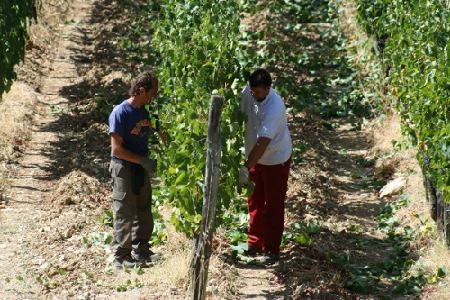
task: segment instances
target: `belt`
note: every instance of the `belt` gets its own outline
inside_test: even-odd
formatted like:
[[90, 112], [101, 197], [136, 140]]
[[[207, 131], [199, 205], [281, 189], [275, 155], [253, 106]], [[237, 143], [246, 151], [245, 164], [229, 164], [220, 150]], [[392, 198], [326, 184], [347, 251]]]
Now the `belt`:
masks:
[[134, 166], [139, 166], [141, 165], [137, 164], [130, 162], [126, 160], [121, 159], [114, 157], [112, 157], [111, 160], [118, 163], [123, 165]]

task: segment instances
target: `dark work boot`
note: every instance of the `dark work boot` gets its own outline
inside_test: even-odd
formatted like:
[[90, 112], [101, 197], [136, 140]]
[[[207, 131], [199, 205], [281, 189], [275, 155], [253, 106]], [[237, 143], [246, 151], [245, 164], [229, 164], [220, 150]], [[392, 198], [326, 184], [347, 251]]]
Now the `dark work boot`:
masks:
[[258, 258], [259, 262], [268, 266], [277, 266], [280, 260], [280, 256], [281, 255], [272, 253], [268, 252], [270, 253], [266, 253]]
[[136, 268], [140, 267], [143, 268], [148, 267], [145, 263], [145, 262], [138, 261], [134, 259], [131, 255], [124, 255], [126, 256], [119, 257], [115, 257], [113, 264], [117, 271], [118, 270], [129, 268]]
[[252, 257], [256, 256], [262, 253], [263, 253], [261, 249], [257, 247], [248, 247], [248, 251], [247, 249], [244, 253], [244, 255]]
[[133, 258], [137, 261], [141, 262], [142, 263], [149, 264], [153, 263], [157, 261], [161, 258], [160, 254], [155, 253], [151, 250], [147, 250], [149, 251], [139, 252], [137, 252], [133, 253]]

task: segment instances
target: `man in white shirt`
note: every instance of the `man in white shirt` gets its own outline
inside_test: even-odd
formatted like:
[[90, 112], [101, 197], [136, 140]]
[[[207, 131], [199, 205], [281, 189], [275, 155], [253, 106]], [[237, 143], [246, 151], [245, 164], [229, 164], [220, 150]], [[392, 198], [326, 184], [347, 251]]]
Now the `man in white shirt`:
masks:
[[287, 124], [286, 108], [281, 98], [273, 88], [270, 74], [264, 69], [257, 69], [249, 76], [249, 86], [242, 91], [241, 110], [247, 115], [245, 145], [247, 161], [245, 166], [249, 172], [249, 176], [255, 185], [253, 192], [248, 198], [248, 208], [250, 219], [248, 238], [249, 254], [263, 253], [274, 259], [278, 259], [284, 224], [284, 205], [287, 189], [292, 150], [292, 143]]

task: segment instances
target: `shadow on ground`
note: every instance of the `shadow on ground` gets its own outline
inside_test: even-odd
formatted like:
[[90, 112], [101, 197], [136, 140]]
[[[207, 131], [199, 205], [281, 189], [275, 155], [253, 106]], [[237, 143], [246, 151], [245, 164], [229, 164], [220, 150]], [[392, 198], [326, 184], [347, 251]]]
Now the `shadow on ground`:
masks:
[[[367, 156], [373, 142], [369, 132], [361, 129], [363, 118], [371, 118], [374, 113], [372, 104], [363, 101], [355, 70], [350, 65], [344, 45], [345, 39], [336, 27], [336, 16], [327, 0], [288, 2], [282, 1], [260, 2], [262, 6], [253, 8], [252, 14], [260, 12], [265, 16], [266, 31], [257, 30], [251, 34], [267, 42], [263, 50], [270, 59], [269, 69], [276, 76], [275, 87], [283, 95], [290, 113], [290, 125], [294, 146], [293, 159], [294, 163], [286, 207], [288, 222], [284, 238], [285, 245], [280, 263], [268, 269], [284, 287], [284, 291], [273, 293], [262, 291], [258, 296], [270, 299], [282, 297], [300, 299], [358, 299], [362, 297], [392, 297], [409, 293], [408, 286], [414, 286], [413, 279], [402, 277], [412, 265], [408, 263], [417, 259], [402, 235], [388, 235], [377, 232], [377, 217], [383, 210], [385, 203], [378, 199], [377, 192], [385, 183], [384, 178], [374, 178], [374, 161]], [[262, 267], [246, 264], [229, 256], [225, 259], [242, 270]], [[262, 49], [253, 43], [255, 58]], [[399, 286], [406, 288], [399, 290]]]
[[[122, 47], [120, 41], [129, 33], [130, 15], [137, 5], [127, 1], [96, 1], [88, 25], [81, 24], [78, 28], [79, 34], [74, 38], [76, 43], [83, 46], [78, 49], [72, 49], [76, 53], [70, 58], [75, 62], [77, 70], [81, 80], [73, 85], [63, 87], [60, 91], [60, 96], [64, 97], [70, 101], [68, 112], [60, 107], [51, 108], [61, 115], [58, 119], [42, 130], [52, 130], [60, 133], [60, 139], [49, 146], [47, 155], [51, 157], [54, 163], [47, 168], [54, 177], [62, 177], [77, 169], [100, 180], [108, 180], [108, 166], [110, 154], [110, 143], [107, 125], [108, 116], [114, 106], [127, 98], [129, 84], [127, 75], [135, 73], [138, 67], [138, 62], [129, 59], [129, 52]], [[105, 23], [105, 18], [109, 18], [111, 20]], [[131, 13], [124, 15], [124, 11]]]

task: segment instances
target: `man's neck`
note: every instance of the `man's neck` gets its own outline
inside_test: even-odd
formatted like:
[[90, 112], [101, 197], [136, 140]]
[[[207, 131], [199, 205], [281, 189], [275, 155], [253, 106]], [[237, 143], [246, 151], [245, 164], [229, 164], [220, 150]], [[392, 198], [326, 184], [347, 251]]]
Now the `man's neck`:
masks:
[[269, 94], [268, 92], [267, 94], [264, 98], [260, 99], [255, 99], [258, 103], [262, 103], [268, 98]]
[[140, 101], [133, 96], [131, 97], [127, 100], [130, 105], [135, 108], [142, 108], [143, 105], [140, 102]]

